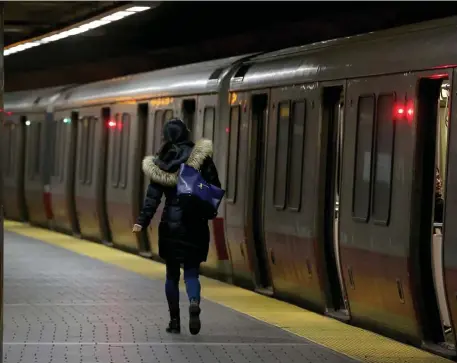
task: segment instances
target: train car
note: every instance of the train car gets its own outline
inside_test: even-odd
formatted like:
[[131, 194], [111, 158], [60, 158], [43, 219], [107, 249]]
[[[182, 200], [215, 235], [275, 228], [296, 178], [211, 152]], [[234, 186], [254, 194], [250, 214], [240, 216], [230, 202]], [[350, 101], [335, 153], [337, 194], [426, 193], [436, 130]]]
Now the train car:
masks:
[[4, 177], [5, 212], [8, 218], [19, 220], [28, 220], [32, 223], [47, 227], [53, 219], [50, 190], [50, 177], [53, 171], [53, 166], [50, 162], [53, 151], [53, 145], [48, 142], [51, 138], [53, 130], [49, 127], [53, 118], [53, 113], [48, 107], [58, 97], [59, 93], [68, 87], [56, 87], [31, 91], [24, 91], [5, 94], [5, 138], [3, 143], [6, 167]]
[[[228, 82], [233, 68], [244, 57], [236, 57], [140, 74], [81, 86], [70, 89], [57, 100], [55, 106], [55, 121], [63, 131], [57, 131], [55, 138], [56, 145], [55, 163], [60, 165], [58, 179], [53, 179], [52, 190], [57, 190], [61, 182], [73, 197], [74, 203], [67, 203], [68, 229], [85, 237], [103, 241], [123, 249], [157, 257], [158, 251], [157, 231], [160, 218], [154, 218], [148, 231], [149, 244], [144, 238], [139, 240], [131, 229], [142, 203], [144, 192], [149, 182], [142, 177], [141, 162], [145, 154], [155, 153], [161, 145], [163, 123], [173, 117], [183, 117], [195, 139], [208, 138], [218, 145], [221, 133], [216, 121], [220, 116], [221, 103], [228, 106]], [[228, 260], [221, 216], [211, 226], [212, 241], [208, 261], [203, 267], [209, 274], [220, 274], [230, 276], [231, 272], [227, 267]], [[215, 160], [221, 159], [216, 147]], [[62, 157], [67, 160], [61, 164]], [[162, 214], [159, 208], [157, 215]]]
[[328, 314], [426, 347], [442, 354], [455, 355], [455, 347], [442, 353], [450, 332], [455, 330], [456, 265], [457, 261], [454, 233], [444, 228], [444, 274], [433, 229], [435, 166], [446, 167], [445, 219], [456, 217], [453, 186], [455, 180], [457, 140], [452, 130], [447, 143], [447, 118], [452, 102], [457, 52], [453, 46], [457, 39], [456, 19], [448, 19], [356, 37], [289, 49], [258, 56], [243, 64], [231, 81], [231, 116], [229, 120], [230, 140], [227, 180], [226, 231], [235, 280], [312, 307]]
[[[212, 223], [211, 252], [203, 272], [264, 293], [300, 304], [329, 315], [425, 348], [448, 357], [456, 357], [455, 336], [457, 325], [457, 233], [446, 227], [446, 221], [457, 217], [457, 131], [450, 127], [457, 117], [451, 106], [456, 97], [457, 35], [456, 17], [396, 29], [330, 41], [253, 56], [237, 57], [135, 75], [67, 89], [46, 108], [56, 126], [53, 166], [58, 172], [50, 179], [54, 211], [66, 209], [61, 218], [52, 217], [61, 229], [149, 256], [157, 257], [157, 217], [144, 237], [139, 239], [130, 233], [148, 182], [142, 176], [140, 164], [143, 156], [157, 151], [164, 121], [174, 116], [183, 117], [196, 138], [203, 136], [214, 140], [216, 164], [226, 191], [226, 202], [221, 207], [221, 217]], [[21, 191], [9, 201], [12, 215], [21, 216]], [[14, 108], [28, 120], [28, 106]], [[436, 221], [436, 212], [441, 202], [444, 220]], [[30, 141], [24, 147], [44, 152]], [[438, 192], [437, 176], [443, 180], [443, 188]]]

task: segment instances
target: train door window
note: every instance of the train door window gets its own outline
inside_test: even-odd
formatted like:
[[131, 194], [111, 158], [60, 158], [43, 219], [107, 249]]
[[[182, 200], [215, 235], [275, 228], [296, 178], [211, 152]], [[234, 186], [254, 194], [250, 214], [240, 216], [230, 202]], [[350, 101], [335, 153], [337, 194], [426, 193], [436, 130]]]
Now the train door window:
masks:
[[79, 176], [79, 180], [81, 184], [85, 184], [85, 162], [87, 150], [87, 129], [89, 126], [89, 117], [84, 117], [80, 119], [80, 128], [79, 126], [80, 134], [80, 144], [78, 145], [79, 149], [79, 161], [78, 166]]
[[194, 130], [195, 116], [196, 106], [196, 102], [194, 99], [184, 100], [183, 101], [182, 106], [183, 116], [183, 120], [190, 131], [191, 131], [192, 134]]
[[278, 104], [277, 128], [277, 137], [276, 146], [275, 167], [274, 190], [274, 204], [276, 208], [281, 209], [285, 208], [286, 201], [287, 171], [289, 155], [288, 154], [289, 149], [290, 109], [290, 101], [285, 101]]
[[240, 106], [232, 106], [230, 110], [230, 122], [228, 131], [229, 135], [229, 150], [228, 159], [227, 182], [226, 190], [227, 196], [227, 201], [234, 203], [236, 198], [237, 181], [238, 171], [238, 162], [239, 140], [240, 116]]
[[2, 145], [4, 145], [4, 153], [6, 162], [5, 167], [5, 176], [12, 176], [14, 173], [15, 158], [16, 146], [16, 140], [15, 125], [11, 123], [12, 124], [5, 124]]
[[95, 154], [95, 139], [96, 129], [98, 122], [98, 118], [94, 117], [90, 117], [88, 132], [88, 156], [86, 166], [86, 182], [89, 186], [92, 182], [93, 169]]
[[167, 121], [171, 120], [173, 117], [173, 110], [169, 109], [167, 110], [165, 110], [164, 113], [162, 124], [162, 130], [163, 128], [163, 127]]
[[215, 112], [215, 108], [213, 107], [205, 107], [204, 111], [203, 128], [203, 137], [209, 139], [213, 141], [214, 139], [214, 132]]
[[354, 218], [367, 223], [369, 215], [370, 196], [372, 153], [372, 143], [375, 105], [375, 99], [373, 95], [359, 97], [358, 104], [356, 139], [355, 168], [354, 175], [353, 207], [352, 208]]
[[42, 126], [41, 122], [36, 122], [35, 125], [34, 135], [35, 137], [33, 157], [33, 173], [34, 177], [38, 177], [40, 175], [41, 165], [40, 166], [41, 160], [41, 144]]
[[4, 128], [4, 132], [3, 136], [2, 145], [4, 145], [4, 153], [6, 162], [5, 169], [5, 176], [9, 176], [13, 175], [14, 171], [13, 169], [14, 165], [14, 152], [13, 147], [15, 149], [15, 140], [14, 124], [6, 124]]
[[158, 152], [162, 143], [162, 119], [163, 111], [158, 109], [155, 113], [154, 122], [154, 134], [153, 136], [154, 140], [154, 144], [153, 148], [154, 152]]
[[62, 121], [64, 120], [60, 120], [54, 123], [54, 141], [53, 145], [54, 151], [54, 164], [52, 169], [53, 171], [53, 176], [59, 178], [59, 180], [62, 180], [64, 167], [66, 148], [66, 139], [67, 137], [65, 125], [67, 124]]
[[84, 117], [80, 119], [80, 135], [79, 166], [78, 164], [79, 172], [79, 180], [81, 184], [91, 184], [92, 180], [92, 173], [94, 154], [95, 134], [97, 119], [93, 117]]
[[115, 116], [115, 127], [111, 129], [112, 141], [111, 170], [111, 180], [113, 187], [118, 187], [119, 182], [120, 170], [119, 163], [120, 159], [121, 147], [121, 135], [119, 131], [119, 127], [121, 127], [121, 122], [120, 115], [118, 112]]
[[18, 141], [17, 139], [19, 135], [18, 134], [18, 129], [15, 124], [11, 124], [10, 127], [10, 137], [11, 141], [10, 148], [10, 162], [9, 160], [10, 166], [9, 165], [10, 175], [13, 175], [16, 170], [17, 156], [17, 147]]
[[127, 186], [128, 174], [128, 168], [129, 146], [130, 124], [131, 118], [130, 114], [124, 113], [122, 116], [122, 123], [120, 128], [118, 128], [121, 135], [120, 160], [120, 179], [119, 181], [120, 187], [124, 188]]
[[54, 157], [53, 160], [52, 169], [51, 167], [52, 172], [52, 176], [56, 177], [60, 176], [59, 175], [58, 165], [60, 164], [60, 152], [59, 148], [60, 144], [59, 137], [60, 131], [60, 123], [59, 121], [55, 121], [53, 122], [52, 123], [52, 148]]
[[378, 96], [377, 107], [375, 141], [374, 176], [372, 210], [374, 220], [378, 223], [388, 224], [390, 215], [391, 194], [392, 168], [394, 140], [395, 127], [392, 112], [394, 108], [395, 98], [394, 94], [387, 94]]
[[291, 152], [289, 158], [289, 185], [287, 189], [287, 201], [288, 209], [295, 211], [298, 211], [300, 208], [302, 193], [303, 157], [304, 149], [306, 110], [306, 101], [298, 101], [293, 103], [292, 108], [292, 119]]

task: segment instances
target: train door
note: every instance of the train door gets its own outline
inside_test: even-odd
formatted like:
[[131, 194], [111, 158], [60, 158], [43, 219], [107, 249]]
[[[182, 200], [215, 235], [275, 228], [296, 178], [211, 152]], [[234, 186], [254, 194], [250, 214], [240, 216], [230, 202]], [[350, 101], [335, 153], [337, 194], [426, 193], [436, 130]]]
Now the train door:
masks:
[[269, 94], [264, 92], [254, 92], [251, 97], [251, 122], [249, 126], [248, 163], [247, 208], [247, 222], [245, 226], [251, 265], [251, 270], [254, 274], [254, 281], [258, 292], [272, 294], [272, 288], [271, 277], [267, 258], [267, 254], [264, 233], [264, 207], [266, 156], [266, 142]]
[[348, 299], [351, 319], [387, 334], [394, 332], [411, 341], [419, 341], [420, 331], [413, 291], [414, 284], [411, 278], [411, 259], [409, 245], [411, 237], [411, 190], [413, 170], [414, 131], [411, 122], [411, 115], [407, 113], [408, 95], [412, 88], [411, 79], [402, 75], [388, 75], [384, 76], [348, 80], [346, 85], [343, 148], [342, 154], [339, 214], [339, 249], [341, 268]]
[[[457, 71], [455, 68], [452, 79], [449, 83], [451, 87], [446, 86], [442, 88], [439, 95], [441, 105], [440, 114], [444, 114], [441, 118], [441, 130], [449, 133], [449, 137], [443, 136], [442, 141], [447, 138], [448, 142], [447, 152], [448, 154], [447, 162], [440, 156], [440, 170], [443, 181], [442, 186], [443, 190], [442, 195], [445, 201], [444, 205], [443, 234], [438, 241], [432, 241], [438, 250], [437, 242], [442, 242], [442, 251], [438, 251], [436, 260], [442, 261], [444, 272], [444, 281], [445, 301], [448, 305], [449, 313], [449, 322], [452, 329], [445, 329], [445, 338], [448, 343], [450, 337], [454, 337], [454, 352], [456, 348], [455, 343], [457, 328], [457, 306], [456, 302], [457, 296], [457, 229], [452, 226], [457, 217], [457, 205], [454, 200], [457, 200], [457, 127], [455, 127], [457, 120], [457, 109], [453, 106], [457, 101]], [[443, 111], [443, 103], [445, 107]]]
[[52, 196], [52, 207], [54, 218], [54, 229], [69, 233], [79, 234], [79, 227], [77, 221], [74, 205], [74, 185], [75, 163], [77, 132], [77, 115], [72, 116], [70, 111], [64, 112], [56, 112], [52, 125], [53, 125], [51, 138], [52, 148], [52, 158], [50, 174], [50, 180]]
[[[133, 186], [134, 190], [133, 208], [135, 220], [143, 205], [145, 185], [142, 168], [141, 167], [143, 157], [146, 153], [147, 145], [152, 143], [147, 141], [147, 132], [149, 117], [149, 107], [148, 103], [142, 103], [138, 105], [137, 113], [138, 117], [138, 125], [136, 137], [138, 143], [134, 153], [134, 164], [137, 170], [134, 174]], [[144, 257], [151, 257], [151, 253], [150, 246], [147, 240], [147, 231], [137, 235], [140, 255]]]
[[27, 221], [27, 208], [24, 195], [25, 147], [25, 119], [19, 115], [9, 116], [4, 125], [3, 133], [4, 159], [4, 175], [3, 173], [4, 193], [3, 199], [4, 203], [4, 212], [7, 218], [23, 221]]
[[[159, 99], [155, 99], [150, 102], [148, 116], [148, 121], [146, 129], [145, 155], [155, 155], [159, 150], [162, 144], [163, 138], [162, 129], [165, 122], [174, 117], [172, 99], [167, 99], [163, 100]], [[158, 247], [158, 234], [159, 218], [153, 218], [146, 232], [149, 243], [149, 249], [153, 256], [157, 257], [159, 252]], [[143, 178], [143, 189], [145, 194], [150, 181], [148, 178]], [[163, 208], [163, 204], [161, 204], [156, 212], [157, 216], [161, 215]]]
[[[415, 178], [414, 182], [416, 193], [413, 208], [416, 212], [413, 221], [417, 231], [414, 236], [413, 247], [418, 252], [414, 273], [420, 287], [417, 292], [418, 296], [423, 302], [420, 306], [422, 317], [422, 326], [426, 347], [434, 351], [441, 351], [443, 347], [455, 351], [455, 335], [453, 331], [449, 307], [445, 294], [455, 294], [455, 290], [445, 282], [444, 275], [443, 261], [452, 255], [452, 249], [443, 249], [443, 245], [452, 235], [443, 223], [446, 201], [448, 201], [446, 182], [448, 150], [448, 143], [447, 130], [450, 105], [450, 75], [445, 73], [437, 75], [426, 72], [415, 76], [419, 78], [416, 97], [417, 101], [417, 135], [415, 165]], [[454, 173], [452, 162], [447, 170]]]
[[320, 233], [326, 266], [328, 285], [326, 289], [327, 313], [345, 321], [349, 315], [349, 309], [341, 267], [339, 248], [339, 216], [341, 173], [341, 163], [343, 140], [344, 91], [344, 85], [329, 85], [323, 87], [322, 102], [322, 161], [320, 170], [321, 176], [321, 191], [320, 195], [321, 201], [320, 206], [324, 209], [319, 212], [321, 218]]
[[110, 118], [110, 108], [90, 107], [79, 110], [77, 119], [71, 120], [79, 124], [74, 126], [77, 130], [77, 139], [75, 169], [75, 204], [80, 233], [85, 238], [100, 241], [108, 243], [111, 239], [106, 209], [106, 186], [107, 152], [108, 134]]
[[45, 147], [47, 141], [46, 114], [39, 113], [37, 114], [28, 114], [25, 123], [27, 128], [26, 145], [26, 170], [24, 186], [25, 190], [25, 197], [28, 208], [30, 222], [38, 225], [47, 227], [51, 217], [51, 209], [49, 203], [49, 193], [48, 186], [45, 182], [46, 178], [44, 166], [47, 165], [44, 161], [46, 148]]
[[[226, 275], [226, 261], [228, 261], [228, 257], [223, 230], [223, 225], [220, 217], [221, 211], [219, 217], [211, 221], [209, 225], [210, 229], [210, 243], [207, 261], [202, 266], [206, 273], [220, 277]], [[198, 115], [195, 120], [194, 127], [194, 138], [196, 142], [199, 138], [204, 138], [216, 142], [216, 134], [220, 128], [220, 124], [215, 120], [219, 120], [217, 107], [218, 97], [215, 93], [211, 95], [198, 96]], [[216, 153], [220, 145], [215, 145], [212, 152]], [[213, 154], [213, 160], [217, 161], [217, 156]], [[219, 211], [223, 210], [221, 205]]]
[[138, 139], [138, 136], [143, 134], [137, 129], [142, 126], [137, 121], [137, 105], [129, 103], [113, 104], [110, 110], [111, 114], [110, 120], [108, 124], [107, 178], [105, 187], [106, 195], [106, 205], [111, 236], [111, 240], [115, 246], [137, 252], [139, 252], [139, 247], [136, 235], [131, 233], [131, 228], [134, 223], [134, 219], [136, 216], [136, 210], [134, 206], [136, 192], [134, 183], [135, 175], [141, 173], [141, 169], [137, 168], [135, 160], [137, 151], [141, 143]]

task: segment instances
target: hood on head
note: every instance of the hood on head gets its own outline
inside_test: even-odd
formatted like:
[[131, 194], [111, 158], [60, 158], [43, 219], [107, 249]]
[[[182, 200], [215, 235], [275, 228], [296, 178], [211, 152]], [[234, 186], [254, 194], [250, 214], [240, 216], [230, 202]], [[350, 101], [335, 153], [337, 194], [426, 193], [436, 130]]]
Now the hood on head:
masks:
[[174, 144], [178, 144], [189, 140], [190, 132], [185, 123], [180, 118], [175, 118], [168, 121], [164, 124], [163, 131], [163, 135], [164, 141]]
[[[157, 156], [148, 156], [143, 159], [142, 165], [142, 169], [145, 175], [154, 182], [168, 187], [176, 186], [177, 182], [177, 176], [178, 172], [173, 173], [164, 171], [157, 166], [154, 161]], [[196, 142], [189, 157], [185, 163], [190, 166], [198, 170], [199, 170], [207, 157], [212, 157], [213, 153], [213, 144], [211, 140], [205, 139], [201, 139]]]

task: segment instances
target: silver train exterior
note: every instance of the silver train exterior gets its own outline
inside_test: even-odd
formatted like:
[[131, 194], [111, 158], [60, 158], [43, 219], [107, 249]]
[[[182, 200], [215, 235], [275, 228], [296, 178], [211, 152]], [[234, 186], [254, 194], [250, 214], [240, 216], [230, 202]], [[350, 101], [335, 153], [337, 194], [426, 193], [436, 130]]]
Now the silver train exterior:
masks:
[[457, 218], [457, 129], [448, 126], [457, 121], [457, 115], [452, 108], [457, 66], [457, 18], [449, 18], [396, 29], [330, 41], [263, 54], [248, 55], [139, 74], [95, 83], [5, 94], [4, 153], [5, 211], [7, 218], [25, 220], [157, 259], [157, 217], [145, 234], [138, 237], [130, 233], [148, 182], [141, 173], [141, 159], [159, 148], [162, 124], [173, 116], [183, 117], [195, 138], [205, 137], [214, 140], [215, 158], [227, 195], [218, 218], [211, 222], [212, 240], [209, 258], [202, 268], [205, 274], [316, 310], [328, 315], [399, 339], [449, 357], [456, 357], [455, 336], [457, 325], [457, 231], [433, 223], [435, 171], [438, 167], [444, 181], [445, 221]]

